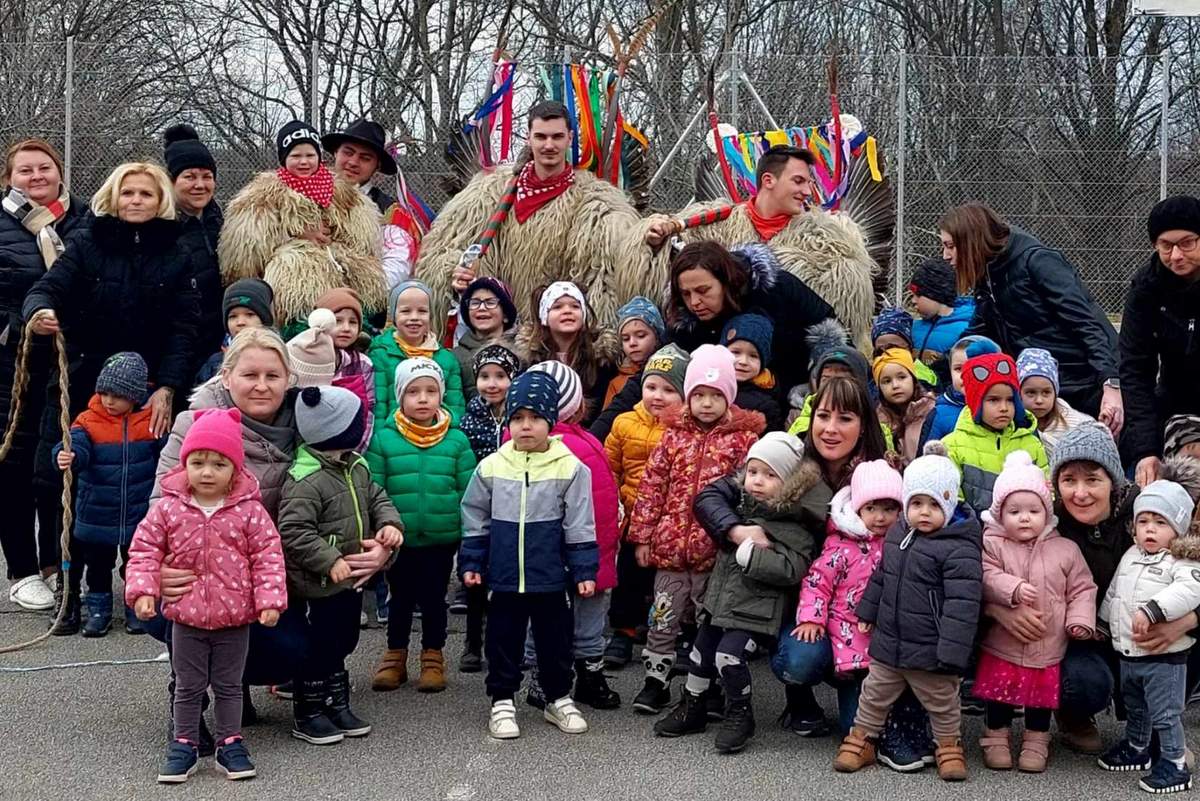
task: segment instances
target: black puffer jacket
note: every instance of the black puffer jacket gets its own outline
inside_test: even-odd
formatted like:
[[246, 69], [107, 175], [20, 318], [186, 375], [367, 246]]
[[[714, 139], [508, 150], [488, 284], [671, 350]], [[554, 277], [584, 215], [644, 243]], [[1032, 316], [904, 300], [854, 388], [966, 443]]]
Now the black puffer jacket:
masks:
[[1080, 278], [1074, 266], [1058, 251], [1044, 245], [1026, 232], [1013, 227], [1005, 250], [988, 264], [985, 277], [975, 291], [976, 311], [966, 334], [980, 334], [993, 338], [1006, 353], [1016, 356], [1024, 348], [1037, 347], [1050, 351], [1059, 362], [1061, 394], [1073, 407], [1093, 415], [1098, 411], [1102, 382], [1118, 377], [1115, 330]]
[[217, 256], [217, 246], [223, 221], [223, 213], [218, 203], [214, 199], [203, 210], [200, 216], [180, 215], [180, 232], [176, 248], [191, 262], [199, 299], [198, 337], [195, 348], [192, 373], [196, 373], [210, 355], [219, 349], [226, 332], [225, 321], [222, 314], [223, 289]]
[[966, 505], [960, 503], [951, 521], [938, 532], [925, 536], [908, 528], [902, 517], [887, 534], [882, 561], [856, 609], [859, 619], [874, 625], [869, 652], [871, 658], [893, 668], [922, 670], [963, 675], [972, 651], [980, 610], [982, 587], [982, 531], [979, 521]]
[[[0, 210], [0, 333], [0, 387], [0, 417], [7, 422], [17, 357], [24, 329], [22, 306], [29, 289], [46, 274], [46, 268], [35, 237], [14, 217]], [[23, 459], [22, 454], [32, 455], [32, 446], [36, 442], [39, 422], [45, 399], [45, 386], [49, 376], [53, 353], [49, 337], [36, 337], [30, 355], [29, 370], [30, 378], [22, 409], [21, 423], [8, 462]], [[64, 243], [68, 244], [91, 224], [93, 218], [85, 202], [71, 196], [69, 210], [55, 226], [55, 231]]]
[[748, 381], [738, 383], [738, 389], [735, 401], [736, 405], [744, 409], [761, 412], [766, 420], [766, 426], [765, 431], [779, 431], [784, 430], [784, 414], [776, 391], [764, 389]]
[[1162, 455], [1162, 439], [1166, 418], [1175, 414], [1200, 412], [1200, 333], [1196, 330], [1200, 315], [1200, 282], [1183, 279], [1168, 270], [1154, 253], [1147, 265], [1132, 278], [1126, 301], [1119, 340], [1121, 380], [1126, 422], [1122, 437], [1123, 450], [1131, 460]]
[[1132, 534], [1133, 505], [1140, 490], [1136, 484], [1129, 483], [1112, 491], [1112, 512], [1108, 519], [1095, 526], [1082, 524], [1073, 519], [1059, 500], [1055, 508], [1059, 533], [1076, 544], [1082, 553], [1098, 589], [1097, 598], [1097, 609], [1102, 601], [1123, 555], [1133, 543]]

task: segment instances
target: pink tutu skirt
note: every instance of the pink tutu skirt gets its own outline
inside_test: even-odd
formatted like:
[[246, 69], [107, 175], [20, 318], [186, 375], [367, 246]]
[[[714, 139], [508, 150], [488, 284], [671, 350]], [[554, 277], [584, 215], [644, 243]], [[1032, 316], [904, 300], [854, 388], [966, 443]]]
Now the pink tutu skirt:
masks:
[[973, 693], [977, 698], [1009, 705], [1047, 709], [1057, 709], [1059, 705], [1060, 681], [1060, 665], [1038, 668], [1022, 667], [987, 652], [982, 651], [979, 659]]

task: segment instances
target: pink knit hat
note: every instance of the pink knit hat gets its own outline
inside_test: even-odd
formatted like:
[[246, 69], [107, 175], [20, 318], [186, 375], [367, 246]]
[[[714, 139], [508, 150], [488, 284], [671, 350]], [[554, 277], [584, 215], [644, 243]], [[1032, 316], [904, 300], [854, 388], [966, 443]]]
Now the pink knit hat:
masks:
[[1003, 469], [995, 481], [993, 489], [993, 503], [988, 511], [994, 520], [999, 521], [1002, 507], [1005, 501], [1011, 494], [1021, 491], [1034, 492], [1041, 500], [1048, 516], [1053, 516], [1053, 501], [1048, 481], [1042, 469], [1034, 465], [1030, 455], [1023, 450], [1010, 453], [1005, 459]]
[[711, 387], [721, 393], [729, 404], [733, 405], [737, 392], [737, 382], [733, 355], [726, 347], [706, 344], [700, 346], [693, 352], [685, 374], [684, 387], [685, 401], [695, 389], [702, 386]]
[[900, 505], [903, 497], [903, 480], [901, 474], [893, 468], [883, 459], [860, 463], [855, 469], [851, 479], [851, 504], [855, 514], [867, 503], [880, 500], [893, 500]]
[[195, 412], [192, 424], [184, 438], [179, 457], [181, 464], [185, 463], [189, 455], [194, 451], [205, 450], [215, 451], [230, 459], [239, 473], [243, 469], [245, 457], [241, 425], [242, 416], [238, 408], [230, 409], [203, 409]]

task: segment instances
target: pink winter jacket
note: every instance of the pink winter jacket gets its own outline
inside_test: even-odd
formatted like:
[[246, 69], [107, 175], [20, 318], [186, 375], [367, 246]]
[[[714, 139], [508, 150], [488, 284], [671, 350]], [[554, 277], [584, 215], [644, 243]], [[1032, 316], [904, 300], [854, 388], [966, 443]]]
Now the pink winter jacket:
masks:
[[170, 620], [195, 628], [214, 630], [244, 626], [254, 622], [262, 611], [272, 608], [281, 612], [287, 608], [286, 575], [283, 552], [278, 531], [261, 503], [257, 479], [245, 470], [237, 474], [225, 503], [209, 519], [192, 500], [184, 465], [179, 465], [162, 478], [163, 497], [155, 504], [134, 533], [126, 575], [126, 603], [132, 607], [140, 596], [160, 597], [160, 570], [167, 555], [175, 555], [171, 566], [195, 571], [199, 578], [179, 601], [163, 603], [163, 615]]
[[1041, 668], [1056, 665], [1063, 659], [1069, 639], [1067, 628], [1077, 625], [1095, 631], [1097, 586], [1079, 548], [1074, 542], [1059, 535], [1056, 529], [1057, 519], [1052, 517], [1043, 536], [1024, 544], [1011, 538], [986, 510], [981, 516], [984, 527], [982, 563], [983, 569], [983, 601], [987, 603], [1014, 609], [1019, 603], [1015, 596], [1021, 584], [1027, 581], [1039, 590], [1038, 608], [1046, 625], [1046, 635], [1036, 643], [1024, 644], [998, 624], [990, 625], [981, 647], [995, 656], [1022, 667]]
[[835, 674], [866, 669], [869, 665], [868, 649], [871, 635], [858, 632], [858, 619], [855, 610], [882, 558], [884, 537], [874, 537], [851, 507], [850, 488], [845, 486], [833, 497], [825, 542], [821, 554], [813, 562], [802, 584], [796, 619], [797, 623], [814, 623], [824, 626], [831, 643]]

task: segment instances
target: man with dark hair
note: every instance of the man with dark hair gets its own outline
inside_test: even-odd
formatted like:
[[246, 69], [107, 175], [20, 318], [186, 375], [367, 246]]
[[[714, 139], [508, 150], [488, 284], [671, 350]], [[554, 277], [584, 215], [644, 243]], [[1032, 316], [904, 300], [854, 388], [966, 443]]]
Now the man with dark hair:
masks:
[[387, 151], [384, 128], [378, 123], [360, 118], [343, 131], [327, 134], [321, 139], [322, 148], [334, 154], [334, 170], [337, 175], [360, 188], [378, 208], [381, 214], [386, 212], [396, 199], [371, 183], [377, 171], [389, 176], [397, 174], [397, 165], [391, 154]]
[[527, 122], [531, 127], [534, 120], [541, 120], [546, 121], [560, 119], [569, 124], [568, 110], [564, 104], [558, 101], [550, 100], [546, 100], [537, 103], [530, 108], [527, 117]]

